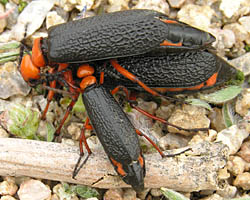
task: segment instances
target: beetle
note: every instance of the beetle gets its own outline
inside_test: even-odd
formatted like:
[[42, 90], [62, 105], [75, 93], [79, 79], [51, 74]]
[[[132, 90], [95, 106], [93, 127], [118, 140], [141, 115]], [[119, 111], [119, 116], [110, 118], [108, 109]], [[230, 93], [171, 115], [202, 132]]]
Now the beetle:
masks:
[[[100, 83], [98, 86], [92, 67], [88, 65], [83, 65], [78, 68], [77, 73], [78, 78], [81, 78], [80, 89], [72, 88], [71, 92], [77, 96], [82, 93], [84, 104], [88, 115], [84, 127], [81, 132], [80, 141], [80, 156], [73, 173], [73, 179], [76, 176], [82, 165], [77, 169], [84, 154], [82, 146], [82, 142], [85, 144], [88, 154], [82, 164], [84, 164], [92, 153], [87, 143], [85, 136], [85, 129], [94, 129], [98, 138], [116, 171], [126, 183], [131, 185], [136, 191], [142, 191], [144, 188], [144, 179], [146, 171], [145, 168], [145, 161], [140, 148], [138, 137], [137, 135], [145, 137], [156, 149], [162, 157], [172, 157], [180, 154], [190, 149], [187, 149], [179, 153], [166, 155], [161, 151], [151, 139], [138, 130], [136, 130], [121, 107], [116, 101], [112, 95], [117, 91], [117, 89], [113, 90], [112, 94], [103, 86], [102, 77]], [[64, 76], [65, 80], [73, 84], [74, 84], [71, 73], [67, 73], [67, 76]], [[90, 121], [92, 125], [88, 125]]]
[[[39, 38], [35, 39], [33, 44], [31, 61], [22, 60], [20, 70], [25, 81], [35, 80], [39, 79], [40, 68], [46, 65], [52, 66], [56, 63], [84, 63], [92, 61], [136, 55], [144, 54], [148, 52], [154, 51], [160, 54], [166, 51], [178, 51], [204, 48], [210, 45], [216, 39], [211, 34], [192, 27], [184, 23], [169, 18], [164, 14], [151, 10], [126, 10], [82, 19], [54, 26], [48, 29], [48, 38]], [[158, 95], [156, 92], [150, 91], [154, 95]], [[122, 71], [121, 65], [117, 70]]]
[[[174, 93], [195, 92], [213, 87], [221, 84], [233, 78], [236, 74], [237, 70], [227, 62], [216, 55], [206, 50], [190, 50], [188, 51], [168, 53], [164, 55], [156, 55], [152, 53], [116, 59], [117, 64], [123, 65], [125, 70], [131, 71], [135, 80], [140, 81], [139, 83], [145, 82], [149, 87], [160, 92], [171, 94]], [[137, 85], [126, 78], [115, 69], [113, 67], [109, 60], [100, 61], [90, 62], [90, 63], [94, 68], [88, 68], [96, 77], [100, 76], [101, 72], [104, 72], [104, 78], [105, 80], [104, 87], [111, 88], [122, 85], [130, 89], [142, 90]], [[53, 91], [50, 91], [48, 97], [48, 102], [43, 114], [42, 119], [44, 119], [50, 102], [53, 97]], [[69, 109], [60, 124], [56, 132], [58, 136], [59, 134], [64, 122], [68, 116], [70, 109]], [[75, 64], [69, 68], [75, 74], [79, 67], [79, 64]], [[65, 64], [63, 68], [57, 69], [59, 71], [68, 67]], [[51, 87], [55, 87], [55, 79], [52, 83]], [[73, 97], [74, 98], [73, 105], [77, 98]], [[59, 81], [63, 79], [55, 78]], [[75, 81], [78, 77], [74, 77]], [[26, 56], [30, 59], [30, 56]], [[105, 67], [102, 67], [105, 63]], [[48, 79], [46, 75], [46, 80]]]
[[[237, 70], [229, 63], [215, 54], [206, 50], [191, 50], [189, 51], [167, 53], [164, 55], [156, 55], [152, 53], [116, 59], [117, 64], [122, 66], [128, 71], [136, 77], [135, 79], [139, 80], [148, 86], [162, 93], [172, 94], [185, 93], [192, 93], [218, 86], [236, 77]], [[98, 62], [91, 63], [95, 68], [95, 76], [99, 77], [101, 72], [104, 72], [105, 87], [111, 88], [119, 85], [123, 85], [129, 89], [133, 89], [141, 91], [145, 91], [138, 85], [124, 77], [121, 73], [117, 72], [109, 61], [105, 61], [105, 68], [102, 60]]]
[[[122, 178], [126, 183], [131, 185], [136, 191], [140, 191], [144, 189], [145, 165], [145, 161], [140, 148], [139, 141], [135, 128], [133, 126], [122, 109], [108, 90], [101, 85], [93, 84], [87, 87], [83, 93], [83, 101], [89, 118], [92, 126], [97, 136], [116, 171]], [[77, 174], [77, 164], [73, 174], [74, 178]], [[87, 159], [91, 153], [87, 147], [88, 153]], [[83, 156], [83, 152], [81, 149], [81, 157]], [[87, 144], [86, 139], [84, 139], [86, 141], [83, 143]], [[81, 143], [83, 139], [79, 139]], [[87, 126], [85, 123], [85, 127]], [[80, 134], [83, 135], [84, 133]]]

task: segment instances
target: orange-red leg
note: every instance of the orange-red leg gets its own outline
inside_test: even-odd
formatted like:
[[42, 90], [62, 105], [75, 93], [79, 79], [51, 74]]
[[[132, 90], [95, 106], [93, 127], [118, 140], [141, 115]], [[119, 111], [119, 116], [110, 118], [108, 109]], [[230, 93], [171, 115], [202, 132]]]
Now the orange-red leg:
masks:
[[124, 91], [126, 95], [126, 99], [129, 100], [129, 93], [126, 87], [120, 85], [118, 86], [111, 91], [112, 96], [113, 95], [117, 93], [118, 91], [123, 90]]
[[155, 143], [147, 136], [140, 131], [138, 130], [136, 130], [136, 133], [140, 136], [142, 136], [146, 138], [152, 145], [160, 154], [162, 158], [167, 157], [173, 157], [177, 155], [179, 155], [189, 150], [191, 150], [191, 148], [186, 149], [180, 152], [173, 154], [167, 154], [167, 155], [163, 153]]
[[[50, 90], [49, 91], [47, 97], [47, 103], [42, 115], [41, 119], [44, 120], [45, 120], [46, 116], [50, 103], [52, 100], [54, 96], [54, 91]], [[55, 80], [51, 82], [50, 83], [50, 87], [52, 88], [56, 88], [56, 80]], [[48, 72], [51, 74], [55, 73], [54, 72], [54, 69], [52, 69]]]
[[[84, 127], [82, 128], [80, 137], [79, 141], [80, 155], [78, 160], [75, 166], [73, 173], [72, 178], [75, 179], [75, 177], [78, 173], [82, 167], [87, 161], [89, 157], [92, 153], [92, 152], [87, 143], [85, 135], [85, 131], [86, 129], [91, 130], [93, 129], [91, 125], [89, 123], [89, 119], [87, 116]], [[80, 164], [81, 160], [84, 155], [84, 153], [82, 143], [84, 143], [86, 149], [88, 154], [85, 159], [82, 163], [80, 166]]]
[[203, 131], [207, 131], [209, 129], [207, 128], [200, 128], [188, 129], [180, 127], [170, 123], [163, 119], [155, 116], [149, 113], [138, 107], [134, 105], [132, 104], [134, 103], [130, 103], [130, 106], [135, 109], [139, 112], [143, 114], [148, 117], [161, 122], [167, 125], [177, 128], [177, 129], [191, 132]]
[[60, 123], [60, 124], [55, 133], [55, 136], [59, 136], [58, 139], [59, 142], [61, 140], [61, 136], [60, 135], [61, 129], [63, 125], [68, 117], [74, 106], [78, 98], [79, 94], [78, 92], [75, 96], [74, 94], [74, 97], [73, 97], [71, 102], [67, 108], [66, 112], [63, 118]]

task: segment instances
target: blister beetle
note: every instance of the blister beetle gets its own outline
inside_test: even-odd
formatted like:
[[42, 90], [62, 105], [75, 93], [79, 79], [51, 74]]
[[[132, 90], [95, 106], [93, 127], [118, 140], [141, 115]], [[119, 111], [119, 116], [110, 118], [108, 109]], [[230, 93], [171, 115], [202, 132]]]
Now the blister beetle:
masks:
[[[148, 52], [154, 51], [158, 54], [167, 51], [177, 51], [204, 48], [212, 43], [215, 39], [211, 34], [192, 27], [188, 25], [169, 18], [165, 14], [150, 10], [126, 10], [78, 20], [54, 26], [49, 29], [47, 38], [39, 38], [35, 39], [33, 47], [31, 60], [23, 59], [21, 65], [21, 72], [24, 80], [29, 81], [32, 79], [39, 79], [40, 68], [49, 65], [51, 66], [55, 63], [85, 63], [91, 61], [130, 56], [144, 54]], [[119, 66], [119, 71], [123, 70], [122, 66]], [[158, 94], [150, 90], [153, 95]]]
[[[154, 89], [161, 93], [174, 94], [183, 93], [185, 92], [192, 93], [220, 85], [236, 77], [237, 71], [230, 63], [213, 53], [206, 50], [191, 50], [180, 52], [168, 53], [164, 55], [155, 55], [151, 53], [147, 54], [116, 59], [117, 64], [122, 66], [139, 80], [149, 87]], [[91, 63], [95, 68], [95, 76], [99, 77], [101, 72], [104, 72], [105, 87], [111, 88], [122, 85], [129, 89], [133, 89], [141, 91], [145, 91], [139, 85], [129, 80], [116, 70], [109, 61], [105, 61], [105, 65], [99, 61], [100, 62]]]
[[[162, 157], [172, 157], [183, 153], [184, 151], [174, 154], [165, 155], [151, 139], [138, 130], [136, 130], [120, 106], [109, 91], [101, 85], [97, 85], [96, 78], [91, 75], [95, 72], [90, 65], [83, 65], [78, 68], [77, 74], [78, 78], [81, 78], [80, 89], [73, 86], [74, 82], [70, 73], [65, 72], [64, 74], [65, 80], [71, 84], [71, 91], [76, 98], [81, 91], [83, 96], [83, 100], [88, 116], [83, 129], [82, 130], [80, 138], [80, 156], [73, 173], [73, 177], [74, 179], [81, 167], [87, 160], [91, 154], [91, 150], [88, 146], [85, 136], [85, 129], [94, 129], [98, 138], [116, 171], [126, 183], [131, 185], [136, 191], [141, 191], [144, 189], [145, 165], [145, 161], [141, 151], [137, 135], [145, 137], [156, 149]], [[80, 166], [80, 162], [84, 154], [83, 153], [82, 143], [84, 143], [88, 153], [87, 157]], [[115, 89], [111, 92], [114, 93], [119, 90]], [[71, 103], [69, 107], [72, 108], [73, 104]], [[103, 78], [99, 79], [103, 81]], [[91, 126], [89, 123], [90, 120]]]

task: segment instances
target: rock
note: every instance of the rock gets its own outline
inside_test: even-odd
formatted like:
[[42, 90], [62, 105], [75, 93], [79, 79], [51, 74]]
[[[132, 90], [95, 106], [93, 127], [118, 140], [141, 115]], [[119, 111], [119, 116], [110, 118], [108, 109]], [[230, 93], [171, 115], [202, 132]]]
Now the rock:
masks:
[[71, 135], [73, 140], [79, 140], [80, 134], [81, 134], [81, 130], [83, 127], [83, 123], [78, 123], [72, 122], [67, 128], [68, 133]]
[[151, 9], [156, 11], [161, 12], [167, 15], [168, 15], [170, 10], [169, 11], [169, 6], [167, 2], [164, 0], [146, 0], [148, 1], [143, 0], [139, 0], [138, 3], [131, 9]]
[[17, 200], [13, 197], [8, 195], [4, 196], [3, 195], [0, 199], [1, 200]]
[[233, 185], [238, 186], [236, 187], [241, 187], [245, 190], [250, 190], [250, 174], [249, 172], [245, 172], [237, 176], [233, 183]]
[[235, 156], [230, 156], [229, 160], [227, 164], [227, 167], [228, 169], [232, 174], [236, 176], [243, 173], [245, 168], [245, 162], [241, 157]]
[[229, 154], [232, 155], [236, 153], [239, 149], [240, 148], [242, 143], [244, 139], [248, 137], [249, 133], [245, 130], [244, 129], [240, 129], [235, 125], [234, 125], [230, 127], [226, 129], [225, 129], [218, 133], [216, 142], [217, 141], [221, 141], [224, 145], [225, 143], [229, 148]]
[[29, 92], [30, 91], [30, 87], [28, 85], [23, 79], [20, 73], [17, 68], [16, 64], [13, 62], [8, 62], [6, 63], [0, 67], [0, 98], [5, 99], [15, 95], [22, 95], [26, 96]]
[[201, 6], [190, 4], [186, 4], [188, 5], [184, 5], [178, 13], [177, 16], [180, 21], [184, 22], [193, 26], [199, 28], [203, 30], [208, 31], [210, 26], [212, 17], [216, 14], [215, 13], [213, 9], [209, 6]]
[[51, 200], [60, 200], [59, 196], [55, 194], [54, 193], [51, 197]]
[[238, 23], [229, 23], [231, 24], [226, 24], [223, 28], [223, 30], [229, 30], [233, 31], [236, 37], [236, 42], [240, 42], [245, 41], [248, 39], [248, 34], [247, 30], [243, 27], [245, 26], [243, 26]]
[[4, 13], [2, 16], [1, 18], [0, 16], [0, 32], [1, 34], [4, 30], [7, 24], [4, 7], [1, 3], [0, 5], [0, 13]]
[[243, 159], [250, 164], [250, 140], [246, 141], [241, 145], [241, 148], [239, 152], [238, 153], [239, 156]]
[[169, 118], [170, 117], [172, 112], [174, 111], [175, 107], [175, 105], [171, 104], [166, 106], [163, 105], [158, 108], [155, 113], [157, 117], [159, 117], [165, 119]]
[[8, 195], [12, 196], [15, 195], [16, 192], [18, 188], [16, 184], [12, 182], [4, 181], [0, 183], [0, 195]]
[[218, 179], [221, 180], [228, 180], [226, 179], [230, 178], [230, 174], [225, 166], [224, 168], [220, 169], [218, 173]]
[[218, 190], [215, 192], [220, 195], [220, 196], [225, 198], [226, 199], [231, 199], [235, 197], [237, 193], [237, 187], [233, 186], [227, 184], [225, 187], [222, 188], [224, 189]]
[[51, 196], [51, 191], [45, 184], [40, 181], [34, 179], [30, 179], [30, 180], [25, 181], [21, 184], [19, 189], [18, 192], [17, 192], [20, 199], [21, 200], [34, 200], [49, 199]]
[[224, 56], [226, 51], [230, 51], [230, 48], [232, 48], [236, 41], [235, 35], [233, 31], [228, 29], [224, 30], [225, 29], [215, 28], [208, 29], [210, 30], [208, 31], [216, 37], [216, 41], [212, 44], [216, 49], [217, 53], [221, 56]]
[[7, 28], [10, 29], [17, 23], [17, 19], [19, 15], [18, 9], [18, 5], [12, 2], [8, 2], [10, 3], [7, 3], [5, 7], [7, 11], [8, 12], [9, 12], [7, 19], [6, 17], [7, 21]]
[[175, 149], [187, 146], [189, 139], [186, 138], [177, 134], [168, 133], [167, 135], [160, 138], [159, 145], [161, 148], [161, 149], [165, 150], [170, 149]]
[[59, 0], [61, 1], [57, 1], [56, 4], [57, 5], [62, 8], [66, 11], [68, 12], [75, 8], [76, 8], [80, 11], [82, 11], [86, 6], [87, 10], [90, 10], [91, 9], [94, 3], [94, 0]]
[[108, 12], [114, 12], [118, 11], [125, 10], [129, 9], [128, 3], [130, 2], [127, 0], [108, 0], [109, 4], [108, 8], [107, 9]]
[[55, 0], [35, 0], [37, 1], [32, 1], [27, 5], [19, 16], [17, 22], [17, 24], [12, 28], [13, 39], [20, 41], [22, 40], [25, 32], [25, 28], [27, 25], [27, 32], [26, 30], [27, 37], [31, 35], [39, 28], [40, 28], [47, 14], [52, 8], [54, 5]]
[[[189, 105], [184, 105], [180, 108], [176, 108], [176, 109], [168, 120], [169, 123], [173, 124], [182, 128], [188, 129], [201, 128], [208, 128], [210, 123], [210, 120], [207, 118], [206, 113], [206, 109], [200, 107]], [[168, 126], [168, 131], [174, 133], [179, 133], [183, 135], [189, 136], [189, 135], [193, 134], [193, 132], [181, 130], [179, 130], [171, 126]]]
[[162, 191], [161, 190], [157, 188], [153, 188], [153, 190], [152, 188], [150, 192], [153, 197], [158, 197], [162, 196]]
[[244, 89], [242, 93], [241, 92], [242, 97], [238, 98], [236, 102], [235, 108], [237, 113], [241, 115], [243, 117], [247, 115], [249, 111], [250, 107], [250, 89]]
[[211, 121], [211, 127], [217, 131], [218, 132], [224, 130], [226, 128], [223, 117], [221, 109], [215, 107], [209, 114], [208, 116]]
[[104, 199], [107, 200], [123, 200], [123, 193], [122, 189], [109, 189], [109, 191], [108, 189], [104, 195]]
[[0, 41], [1, 43], [5, 43], [11, 41], [12, 39], [11, 40], [12, 36], [12, 32], [9, 30], [5, 30], [4, 32], [0, 34]]
[[46, 27], [47, 29], [51, 27], [52, 26], [63, 23], [67, 22], [59, 15], [58, 15], [56, 11], [52, 11], [48, 13], [46, 17]]
[[250, 16], [244, 16], [242, 17], [238, 20], [240, 24], [244, 27], [247, 32], [250, 33]]
[[170, 0], [168, 1], [171, 7], [175, 8], [179, 8], [184, 4], [186, 0]]
[[4, 129], [0, 127], [0, 138], [8, 138], [9, 136], [9, 135]]
[[228, 19], [229, 18], [240, 16], [248, 13], [250, 8], [249, 7], [249, 1], [247, 0], [239, 0], [235, 1], [227, 0], [222, 0], [220, 5], [220, 9]]
[[146, 199], [146, 197], [148, 194], [150, 190], [150, 188], [145, 188], [145, 189], [137, 194], [137, 196], [141, 199]]
[[134, 190], [130, 188], [126, 189], [124, 189], [123, 200], [135, 200], [136, 198], [136, 194], [135, 190]]
[[246, 76], [250, 74], [250, 52], [247, 53], [241, 56], [230, 61], [229, 60], [230, 64], [231, 64], [244, 73], [245, 77]]

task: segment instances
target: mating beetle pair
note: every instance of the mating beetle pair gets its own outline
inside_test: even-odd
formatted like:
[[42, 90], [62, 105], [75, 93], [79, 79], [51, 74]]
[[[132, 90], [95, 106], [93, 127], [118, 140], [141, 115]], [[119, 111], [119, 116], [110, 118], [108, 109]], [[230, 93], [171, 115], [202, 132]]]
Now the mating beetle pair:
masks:
[[[109, 73], [104, 79], [112, 84], [112, 78], [119, 85], [125, 85], [137, 88], [137, 84], [128, 82], [126, 78], [137, 83], [153, 95], [159, 95], [158, 91], [150, 88], [181, 88], [173, 90], [180, 91], [187, 89], [197, 90], [215, 85], [226, 80], [223, 74], [227, 72], [230, 77], [235, 73], [226, 63], [204, 49], [216, 39], [212, 35], [172, 19], [167, 18], [164, 14], [149, 10], [130, 10], [92, 17], [51, 27], [48, 31], [48, 37], [35, 39], [31, 55], [25, 55], [22, 60], [21, 67], [21, 74], [26, 81], [30, 82], [41, 78], [40, 69], [47, 65], [52, 66], [51, 74], [67, 69], [68, 66], [61, 63], [84, 63], [91, 62], [95, 67], [96, 73], [100, 73], [102, 84], [104, 75], [100, 71], [104, 59], [107, 65], [103, 70]], [[83, 156], [82, 141], [88, 150], [89, 156], [91, 152], [87, 144], [84, 134], [85, 128], [93, 128], [101, 142], [111, 162], [123, 180], [137, 190], [142, 190], [144, 186], [145, 162], [140, 150], [138, 138], [136, 134], [140, 134], [133, 126], [117, 103], [109, 92], [101, 86], [97, 86], [93, 68], [86, 64], [78, 69], [77, 76], [82, 79], [80, 89], [75, 87], [75, 83], [70, 70], [62, 72], [64, 84], [68, 85], [71, 93], [75, 94], [67, 112], [68, 114], [81, 91], [83, 95], [83, 99], [92, 127], [87, 119], [81, 135], [80, 143], [81, 157]], [[51, 87], [56, 88], [56, 80], [51, 82]], [[68, 117], [66, 113], [63, 121]], [[199, 68], [195, 66], [200, 63]]]

